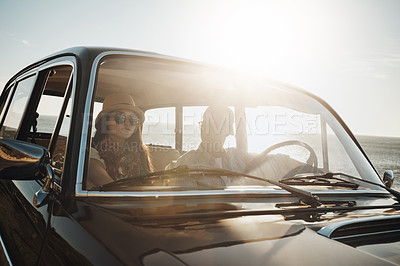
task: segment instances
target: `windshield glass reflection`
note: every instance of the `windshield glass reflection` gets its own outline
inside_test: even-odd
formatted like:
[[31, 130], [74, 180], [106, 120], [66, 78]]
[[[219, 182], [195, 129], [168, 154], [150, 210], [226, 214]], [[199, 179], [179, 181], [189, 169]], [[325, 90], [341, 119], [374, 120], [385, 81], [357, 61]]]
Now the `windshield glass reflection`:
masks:
[[[130, 177], [132, 190], [142, 189], [146, 186], [162, 186], [170, 189], [203, 186], [222, 188], [233, 186], [266, 186], [266, 183], [227, 178], [221, 174], [204, 174], [200, 183], [191, 176], [170, 176], [164, 179], [156, 179], [154, 173], [165, 174], [164, 170], [169, 170], [184, 166], [199, 169], [224, 169], [277, 181], [294, 177], [300, 174], [322, 174], [332, 172], [341, 172], [379, 183], [371, 166], [335, 117], [316, 99], [300, 91], [278, 83], [248, 77], [215, 68], [166, 60], [129, 56], [108, 56], [101, 60], [98, 71], [94, 102], [89, 168], [85, 186], [88, 190], [96, 190], [108, 183]], [[135, 175], [141, 177], [153, 175], [153, 180], [134, 179]], [[321, 189], [333, 189], [329, 185]]]

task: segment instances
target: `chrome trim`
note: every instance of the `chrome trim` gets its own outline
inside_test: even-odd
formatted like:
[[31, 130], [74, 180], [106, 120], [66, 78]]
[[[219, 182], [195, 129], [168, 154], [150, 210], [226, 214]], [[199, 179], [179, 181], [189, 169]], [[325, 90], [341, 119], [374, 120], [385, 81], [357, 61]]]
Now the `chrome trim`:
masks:
[[142, 191], [130, 192], [122, 191], [120, 192], [116, 191], [110, 192], [92, 191], [88, 191], [82, 195], [83, 194], [77, 194], [77, 196], [81, 196], [110, 197], [154, 197], [156, 198], [161, 197], [172, 197], [181, 196], [185, 197], [190, 196], [199, 196], [228, 195], [247, 195], [251, 194], [256, 195], [264, 195], [268, 193], [272, 193], [275, 195], [291, 195], [286, 191], [268, 191], [259, 189], [257, 190], [251, 190], [227, 189], [225, 190], [216, 191], [214, 190], [198, 190], [176, 191], [148, 191], [144, 192]]
[[[332, 224], [331, 224], [320, 229], [317, 233], [326, 237], [331, 238], [332, 233], [341, 227], [353, 224], [359, 223], [363, 223], [377, 221], [395, 219], [400, 219], [400, 215], [397, 215], [393, 216], [388, 216], [372, 217], [364, 218], [349, 220]], [[366, 234], [360, 234], [360, 236], [363, 235], [370, 235], [374, 233], [368, 233]], [[346, 236], [348, 237], [342, 237], [344, 238], [348, 238], [352, 236]], [[339, 239], [339, 237], [337, 238], [333, 238], [335, 239]]]
[[[37, 76], [39, 72], [46, 70], [46, 69], [54, 67], [59, 66], [69, 65], [73, 67], [74, 70], [75, 66], [75, 65], [73, 61], [71, 60], [64, 59], [59, 61], [54, 62], [46, 63], [36, 67], [22, 74], [15, 79], [14, 82], [17, 83], [31, 76], [32, 76], [36, 75], [35, 84], [37, 80]], [[68, 56], [71, 57], [73, 56]]]
[[35, 82], [32, 84], [36, 84], [38, 73], [39, 72], [38, 68], [34, 68], [36, 69], [33, 69], [25, 73], [20, 76], [17, 76], [19, 77], [15, 79], [15, 84], [17, 84], [23, 80], [28, 78], [32, 76], [36, 76], [35, 78]]
[[334, 240], [339, 240], [353, 238], [366, 236], [370, 236], [384, 234], [395, 233], [400, 232], [400, 229], [396, 229], [398, 230], [391, 230], [375, 232], [359, 234], [352, 235], [346, 236], [336, 237], [330, 238]]
[[[290, 195], [289, 192], [282, 190], [265, 190], [261, 189], [257, 190], [233, 190], [229, 189], [214, 191], [216, 190], [210, 190], [173, 191], [156, 191], [142, 192], [138, 191], [134, 192], [112, 192], [90, 191], [83, 189], [83, 178], [89, 127], [90, 123], [90, 111], [96, 77], [96, 70], [99, 63], [103, 57], [111, 55], [116, 55], [139, 56], [177, 61], [198, 64], [197, 62], [158, 54], [151, 54], [144, 52], [107, 51], [99, 54], [93, 61], [91, 69], [89, 83], [86, 97], [80, 146], [75, 189], [75, 196], [80, 197], [155, 197], [186, 196], [209, 195], [235, 195], [244, 194], [242, 195], [255, 194]], [[390, 195], [387, 191], [381, 190], [370, 190], [366, 191], [342, 191], [338, 192], [334, 191], [311, 191], [313, 194], [326, 195]], [[292, 86], [279, 82], [271, 81], [271, 86], [275, 87], [279, 89], [279, 86], [286, 86], [293, 89], [300, 90]], [[313, 97], [313, 99], [318, 101], [326, 107], [318, 98]], [[327, 112], [331, 112], [328, 108]]]
[[7, 96], [4, 100], [4, 104], [3, 108], [0, 113], [0, 127], [1, 129], [4, 122], [6, 111], [8, 111], [9, 107], [10, 102], [11, 104], [13, 94], [14, 94], [16, 83], [15, 81], [11, 83], [10, 84], [8, 87], [4, 87], [2, 93], [1, 91], [0, 97], [2, 96], [5, 91], [9, 89], [8, 95]]
[[89, 83], [86, 97], [84, 113], [81, 138], [80, 151], [78, 160], [77, 177], [76, 181], [75, 192], [77, 196], [81, 196], [88, 195], [87, 191], [83, 190], [83, 180], [84, 168], [85, 156], [86, 152], [81, 151], [86, 151], [89, 127], [90, 123], [90, 113], [91, 105], [96, 77], [96, 70], [99, 63], [103, 57], [110, 55], [122, 55], [139, 56], [143, 56], [155, 58], [160, 58], [173, 60], [170, 57], [159, 55], [150, 54], [142, 52], [130, 52], [112, 51], [108, 51], [99, 54], [94, 60], [92, 64], [90, 75]]
[[[153, 198], [164, 197], [175, 197], [200, 196], [217, 196], [240, 195], [262, 195], [265, 197], [271, 197], [284, 195], [287, 196], [291, 196], [291, 194], [284, 190], [270, 190], [259, 188], [249, 188], [245, 189], [237, 188], [231, 187], [233, 188], [227, 188], [223, 190], [198, 190], [176, 191], [114, 191], [110, 192], [96, 191], [84, 191], [76, 192], [76, 197], [149, 197]], [[335, 195], [346, 196], [354, 195], [359, 196], [369, 195], [370, 196], [374, 195], [385, 196], [390, 194], [385, 191], [375, 190], [377, 191], [342, 191], [338, 193], [335, 193]], [[334, 192], [328, 191], [309, 191], [315, 195], [324, 196], [329, 196]]]
[[[46, 70], [52, 68], [66, 66], [71, 66], [72, 68], [65, 92], [64, 94], [63, 101], [67, 100], [66, 97], [68, 93], [69, 88], [72, 84], [70, 96], [71, 102], [71, 110], [73, 110], [74, 104], [74, 100], [76, 84], [76, 58], [72, 56], [64, 56], [63, 60], [57, 61], [54, 62], [52, 61], [44, 64], [38, 68], [38, 73]], [[57, 184], [53, 175], [52, 180], [52, 187], [56, 189], [57, 192], [61, 192], [62, 189], [61, 184]], [[53, 129], [52, 136], [49, 143], [51, 143], [55, 134], [56, 126], [59, 121], [60, 117], [58, 117], [55, 125]], [[68, 143], [70, 139], [68, 131], [67, 141], [66, 144], [66, 148], [68, 147]], [[69, 130], [71, 129], [71, 121], [70, 123]], [[63, 173], [62, 171], [60, 178], [62, 178]], [[66, 151], [65, 149], [64, 156], [65, 158]], [[65, 117], [64, 117], [61, 125], [64, 121]], [[34, 194], [38, 196], [35, 194], [41, 192], [39, 191]], [[51, 157], [50, 160], [51, 162]]]
[[84, 111], [82, 127], [81, 142], [80, 146], [79, 153], [76, 184], [75, 187], [75, 191], [76, 195], [83, 193], [82, 186], [83, 180], [84, 166], [86, 150], [87, 140], [90, 118], [91, 101], [92, 101], [94, 85], [95, 81], [95, 76], [96, 68], [100, 60], [100, 55], [95, 58], [92, 66], [88, 88], [86, 96], [85, 107]]
[[[38, 72], [48, 69], [48, 68], [59, 67], [67, 65], [71, 66], [74, 69], [71, 71], [71, 75], [72, 75], [74, 70], [76, 67], [74, 62], [72, 61], [74, 60], [63, 59], [63, 60], [52, 62], [45, 64], [44, 64], [37, 68]], [[73, 56], [66, 56], [69, 57], [73, 58]]]
[[3, 240], [2, 237], [1, 232], [0, 234], [0, 243], [2, 247], [3, 251], [4, 254], [7, 260], [7, 261], [9, 264], [10, 266], [14, 265], [11, 262], [11, 260], [8, 253]]
[[[68, 83], [67, 88], [64, 95], [64, 101], [70, 99], [71, 101], [71, 118], [69, 124], [68, 134], [67, 138], [66, 147], [64, 154], [64, 161], [65, 159], [70, 140], [70, 133], [72, 126], [72, 113], [74, 109], [75, 105], [75, 99], [77, 83], [77, 62], [75, 57], [72, 57], [70, 61], [64, 61], [72, 63], [72, 69]], [[57, 184], [56, 180], [52, 179], [54, 180], [53, 184], [56, 191], [61, 192], [62, 188], [61, 184], [58, 184]], [[66, 99], [66, 97], [71, 83], [72, 81], [72, 85], [70, 94], [69, 99]], [[64, 174], [64, 170], [61, 174], [60, 179], [61, 177], [60, 181], [62, 184], [62, 179]], [[64, 121], [66, 112], [65, 112], [63, 120], [61, 123], [61, 127]], [[68, 102], [67, 104], [67, 109], [68, 107]], [[53, 134], [54, 136], [54, 131]], [[60, 133], [59, 131], [58, 134]]]

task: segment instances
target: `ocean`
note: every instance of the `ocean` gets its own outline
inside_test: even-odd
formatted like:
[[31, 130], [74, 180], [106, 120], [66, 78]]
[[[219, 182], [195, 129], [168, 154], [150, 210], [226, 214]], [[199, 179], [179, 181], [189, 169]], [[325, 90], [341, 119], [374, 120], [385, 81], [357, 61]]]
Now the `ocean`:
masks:
[[395, 180], [392, 188], [400, 191], [400, 138], [388, 137], [366, 136], [355, 136], [380, 175], [381, 177], [385, 170], [392, 170], [395, 176]]

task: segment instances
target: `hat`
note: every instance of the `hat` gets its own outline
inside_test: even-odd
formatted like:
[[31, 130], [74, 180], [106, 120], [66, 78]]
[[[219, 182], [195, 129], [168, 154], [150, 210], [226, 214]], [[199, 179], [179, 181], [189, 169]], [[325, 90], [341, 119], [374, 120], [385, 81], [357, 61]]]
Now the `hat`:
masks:
[[102, 110], [98, 115], [95, 122], [97, 125], [97, 123], [104, 114], [110, 113], [114, 111], [121, 110], [128, 110], [133, 112], [137, 115], [141, 122], [142, 123], [143, 123], [145, 118], [143, 112], [140, 108], [136, 106], [134, 101], [132, 97], [128, 94], [113, 94], [106, 97], [103, 102]]

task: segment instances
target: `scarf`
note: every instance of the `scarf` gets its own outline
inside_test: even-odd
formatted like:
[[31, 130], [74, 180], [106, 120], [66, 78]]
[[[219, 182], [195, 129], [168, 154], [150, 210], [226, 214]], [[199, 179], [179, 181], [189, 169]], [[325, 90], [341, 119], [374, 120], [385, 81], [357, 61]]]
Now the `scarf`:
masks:
[[99, 144], [96, 148], [98, 150], [100, 158], [103, 159], [106, 167], [106, 170], [110, 177], [116, 181], [123, 178], [141, 175], [146, 174], [140, 164], [140, 154], [137, 148], [133, 149], [133, 146], [125, 145], [123, 147], [108, 137], [105, 137]]

